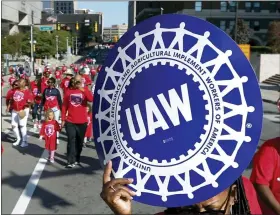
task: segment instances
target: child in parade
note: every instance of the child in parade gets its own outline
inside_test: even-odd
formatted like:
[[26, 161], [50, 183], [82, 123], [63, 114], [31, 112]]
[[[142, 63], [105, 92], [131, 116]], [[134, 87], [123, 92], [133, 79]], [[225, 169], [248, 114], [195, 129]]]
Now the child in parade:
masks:
[[87, 123], [87, 127], [84, 140], [84, 144], [83, 147], [86, 147], [86, 144], [91, 141], [93, 137], [92, 124], [92, 114], [91, 107], [88, 103], [87, 108], [87, 118], [88, 122]]
[[45, 142], [45, 149], [49, 151], [49, 157], [46, 159], [48, 160], [52, 163], [54, 163], [54, 158], [55, 152], [57, 148], [57, 133], [61, 130], [59, 125], [57, 121], [54, 118], [54, 113], [52, 109], [48, 109], [46, 112], [46, 116], [45, 117], [46, 119], [42, 126], [41, 130], [40, 131], [40, 138], [38, 139], [42, 140], [44, 136]]
[[[55, 89], [55, 82], [57, 81], [53, 77], [48, 80], [48, 86], [44, 91], [42, 96], [42, 100], [41, 104], [45, 111], [49, 110], [47, 109], [52, 109], [54, 114], [55, 120], [58, 121], [59, 121], [60, 116], [60, 112], [62, 108], [62, 100], [60, 92], [56, 87]], [[59, 132], [57, 132], [57, 137], [59, 137]], [[59, 140], [57, 138], [57, 144], [59, 144]]]
[[35, 133], [36, 132], [38, 128], [39, 130], [41, 127], [41, 115], [42, 107], [41, 109], [42, 92], [40, 91], [41, 87], [41, 77], [42, 76], [38, 75], [35, 80], [31, 82], [31, 89], [33, 96], [34, 100], [34, 104], [32, 110], [32, 117], [34, 125], [33, 129]]

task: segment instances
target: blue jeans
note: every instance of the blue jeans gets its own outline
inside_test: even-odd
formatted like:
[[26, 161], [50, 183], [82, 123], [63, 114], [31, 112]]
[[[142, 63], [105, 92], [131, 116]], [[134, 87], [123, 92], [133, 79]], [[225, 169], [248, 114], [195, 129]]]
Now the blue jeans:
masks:
[[34, 119], [35, 121], [36, 117], [39, 122], [41, 119], [41, 109], [42, 109], [40, 104], [36, 104], [36, 102], [33, 107], [32, 114], [33, 121]]

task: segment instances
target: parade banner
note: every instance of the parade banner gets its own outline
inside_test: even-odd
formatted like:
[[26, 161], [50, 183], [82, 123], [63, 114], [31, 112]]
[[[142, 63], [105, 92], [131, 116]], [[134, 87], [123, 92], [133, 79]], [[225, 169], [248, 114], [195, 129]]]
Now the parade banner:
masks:
[[166, 14], [148, 19], [130, 29], [118, 42], [110, 52], [97, 79], [93, 109], [94, 115], [94, 134], [97, 153], [103, 166], [111, 159], [113, 163], [113, 176], [117, 178], [134, 178], [134, 183], [128, 186], [138, 194], [133, 200], [151, 205], [166, 207], [175, 207], [191, 205], [209, 199], [229, 187], [242, 173], [248, 166], [257, 147], [261, 132], [262, 124], [262, 101], [258, 81], [250, 64], [236, 43], [225, 33], [215, 26], [204, 20], [189, 16], [176, 14]]

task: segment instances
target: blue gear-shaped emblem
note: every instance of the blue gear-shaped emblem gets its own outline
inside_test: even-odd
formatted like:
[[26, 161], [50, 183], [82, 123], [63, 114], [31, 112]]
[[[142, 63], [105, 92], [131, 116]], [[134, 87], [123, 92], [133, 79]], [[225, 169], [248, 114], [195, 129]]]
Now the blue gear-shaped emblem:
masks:
[[[188, 205], [205, 200], [227, 188], [242, 172], [251, 159], [259, 140], [262, 121], [262, 108], [259, 88], [252, 68], [236, 44], [223, 32], [207, 22], [193, 17], [178, 15], [164, 15], [149, 19], [131, 29], [120, 41], [109, 55], [98, 78], [95, 90], [94, 119], [94, 136], [99, 157], [105, 165], [109, 160], [113, 160], [113, 175], [117, 178], [134, 177], [134, 184], [129, 185], [137, 194], [135, 200], [152, 205], [171, 207]], [[145, 141], [141, 142], [146, 149], [131, 139], [126, 125], [125, 112], [134, 104], [131, 98], [139, 96], [139, 100], [148, 99], [148, 96], [153, 95], [153, 90], [145, 90], [145, 83], [142, 83], [144, 95], [137, 94], [139, 87], [136, 83], [141, 83], [140, 79], [149, 82], [148, 77], [158, 77], [157, 70], [160, 66], [171, 70], [176, 69], [174, 76], [165, 79], [172, 81], [178, 76], [182, 84], [186, 78], [189, 87], [197, 88], [190, 97], [190, 104], [197, 102], [201, 107], [192, 107], [203, 111], [203, 116], [196, 115], [192, 120], [197, 122], [197, 128], [193, 127], [193, 133], [188, 131], [188, 135], [196, 135], [190, 147], [175, 153], [179, 156], [163, 159], [156, 151], [148, 152], [144, 150], [161, 150], [149, 148], [150, 141], [159, 139], [150, 139], [147, 145]], [[154, 83], [156, 89], [164, 89], [165, 81], [162, 85]], [[253, 125], [253, 129], [245, 128], [248, 121]], [[199, 128], [201, 133], [197, 135], [194, 131]], [[146, 138], [157, 138], [156, 134]], [[176, 141], [183, 145], [183, 139]], [[160, 143], [156, 142], [154, 147], [159, 147]], [[254, 90], [254, 95], [250, 95], [250, 90]], [[163, 150], [170, 146], [162, 145]], [[170, 151], [171, 157], [176, 151]], [[228, 48], [222, 47], [226, 43]], [[161, 136], [166, 131], [162, 130]], [[200, 31], [196, 27], [200, 25]]]

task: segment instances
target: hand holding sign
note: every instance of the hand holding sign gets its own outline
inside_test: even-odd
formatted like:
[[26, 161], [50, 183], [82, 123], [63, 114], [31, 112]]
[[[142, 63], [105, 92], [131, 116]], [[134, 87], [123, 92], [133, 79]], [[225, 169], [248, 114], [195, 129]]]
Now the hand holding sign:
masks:
[[[257, 80], [250, 64], [237, 45], [231, 38], [222, 31], [206, 21], [185, 15], [170, 14], [150, 18], [129, 30], [110, 52], [97, 80], [95, 92], [94, 113], [94, 134], [97, 152], [102, 164], [112, 159], [112, 168], [113, 176], [117, 178], [133, 178], [134, 182], [128, 186], [137, 193], [134, 200], [151, 205], [170, 207], [177, 207], [189, 205], [206, 200], [228, 188], [242, 173], [249, 163], [255, 151], [260, 136], [262, 121], [262, 102]], [[246, 126], [247, 122], [253, 125], [250, 129]]]

